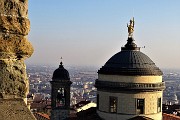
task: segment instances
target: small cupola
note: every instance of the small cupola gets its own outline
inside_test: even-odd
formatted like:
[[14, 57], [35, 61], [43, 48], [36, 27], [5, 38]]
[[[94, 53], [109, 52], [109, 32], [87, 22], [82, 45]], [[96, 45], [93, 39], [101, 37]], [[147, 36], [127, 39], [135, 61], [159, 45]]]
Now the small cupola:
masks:
[[65, 68], [64, 69], [63, 63], [61, 60], [59, 67], [60, 68], [58, 68], [54, 71], [52, 79], [55, 80], [70, 80], [69, 73]]

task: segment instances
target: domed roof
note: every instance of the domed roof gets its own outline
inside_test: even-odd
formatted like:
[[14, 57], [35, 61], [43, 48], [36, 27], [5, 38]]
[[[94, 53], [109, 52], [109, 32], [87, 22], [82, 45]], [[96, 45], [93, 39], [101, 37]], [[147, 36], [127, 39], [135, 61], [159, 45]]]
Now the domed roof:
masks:
[[162, 75], [162, 72], [148, 56], [141, 52], [140, 53], [140, 48], [134, 43], [134, 39], [132, 37], [128, 37], [127, 44], [126, 43], [125, 47], [122, 47], [120, 52], [119, 52], [110, 58], [105, 64], [98, 72], [98, 73], [102, 74], [106, 74], [123, 75]]
[[52, 79], [55, 80], [70, 80], [69, 73], [63, 66], [63, 65], [62, 61], [59, 66], [59, 68], [58, 68], [54, 71]]

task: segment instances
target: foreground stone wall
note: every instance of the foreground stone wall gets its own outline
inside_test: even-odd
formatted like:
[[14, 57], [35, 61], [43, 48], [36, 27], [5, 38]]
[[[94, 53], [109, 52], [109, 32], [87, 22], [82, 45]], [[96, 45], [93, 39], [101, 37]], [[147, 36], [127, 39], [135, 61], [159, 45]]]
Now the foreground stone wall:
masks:
[[[0, 120], [3, 118], [6, 118], [6, 120], [26, 120], [33, 120], [35, 119], [28, 108], [27, 107], [25, 103], [26, 97], [29, 90], [28, 86], [29, 86], [27, 77], [26, 72], [26, 67], [24, 63], [24, 60], [32, 55], [33, 51], [33, 48], [29, 41], [27, 40], [27, 36], [29, 32], [30, 28], [30, 22], [28, 18], [28, 0], [0, 0], [0, 104], [1, 108], [5, 108], [0, 110]], [[24, 118], [19, 117], [22, 113]], [[12, 116], [8, 115], [11, 113], [15, 115]], [[17, 109], [14, 107], [18, 105]]]
[[28, 41], [26, 36], [27, 36], [30, 29], [30, 22], [28, 18], [28, 1], [26, 0], [1, 0], [0, 3], [0, 10], [1, 8], [0, 15], [0, 98], [6, 99], [13, 98], [25, 98], [27, 94], [28, 90], [28, 79], [27, 79], [25, 67], [24, 60], [32, 55], [33, 51], [33, 48], [29, 41]]
[[3, 99], [5, 100], [1, 100], [0, 103], [0, 120], [36, 120], [35, 118], [27, 107], [24, 101], [25, 100], [19, 99]]

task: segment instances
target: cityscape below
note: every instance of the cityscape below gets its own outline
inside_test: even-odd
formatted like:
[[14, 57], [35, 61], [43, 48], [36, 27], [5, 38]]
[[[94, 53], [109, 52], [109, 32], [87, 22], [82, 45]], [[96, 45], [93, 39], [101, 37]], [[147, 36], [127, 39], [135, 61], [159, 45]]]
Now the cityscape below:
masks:
[[[98, 75], [97, 73], [98, 67], [91, 67], [85, 66], [87, 67], [79, 66], [70, 66], [66, 65], [68, 66], [66, 67], [69, 72], [70, 76], [70, 80], [73, 82], [71, 86], [71, 101], [70, 106], [74, 105], [81, 101], [89, 101], [96, 102], [96, 95], [95, 80], [97, 79]], [[57, 67], [38, 65], [28, 65], [27, 68], [27, 73], [29, 78], [29, 82], [30, 88], [29, 95], [33, 95], [35, 101], [42, 100], [50, 100], [51, 98], [51, 88], [50, 81], [52, 81], [52, 78], [53, 72]], [[163, 69], [163, 81], [165, 81], [166, 88], [163, 92], [163, 104], [168, 104], [170, 105], [175, 104], [179, 104], [180, 96], [180, 70], [174, 69], [176, 70], [170, 69]]]
[[[75, 2], [63, 1], [44, 2], [40, 1], [30, 2], [30, 6], [28, 10], [28, 0], [1, 0], [0, 3], [0, 66], [0, 120], [180, 120], [180, 66], [178, 56], [175, 52], [179, 50], [178, 41], [179, 43], [177, 13], [179, 8], [178, 4], [174, 3], [170, 6], [169, 2], [150, 2], [126, 2], [94, 1]], [[54, 66], [49, 64], [54, 64], [59, 61], [59, 65]], [[174, 69], [159, 69], [163, 67], [166, 68], [171, 67]], [[152, 62], [150, 56], [157, 62]], [[25, 62], [26, 58], [32, 58]], [[128, 23], [129, 16], [132, 16]], [[32, 28], [29, 37], [30, 28]], [[135, 30], [136, 24], [138, 28]], [[130, 14], [131, 9], [133, 14]], [[173, 8], [173, 11], [169, 10]], [[29, 15], [28, 11], [31, 11]]]

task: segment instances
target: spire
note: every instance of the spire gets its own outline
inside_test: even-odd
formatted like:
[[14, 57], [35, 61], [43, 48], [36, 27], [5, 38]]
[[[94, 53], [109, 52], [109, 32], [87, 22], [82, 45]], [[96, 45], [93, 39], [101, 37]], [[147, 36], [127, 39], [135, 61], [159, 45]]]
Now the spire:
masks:
[[136, 47], [138, 46], [133, 42], [135, 41], [133, 37], [134, 27], [134, 16], [132, 20], [131, 18], [130, 21], [129, 26], [127, 23], [128, 31], [128, 38], [127, 42], [125, 46], [120, 49], [122, 50], [135, 50], [139, 51], [140, 49], [140, 47]]
[[62, 60], [63, 58], [61, 56], [61, 61], [59, 67], [59, 68], [63, 68], [63, 64]]

